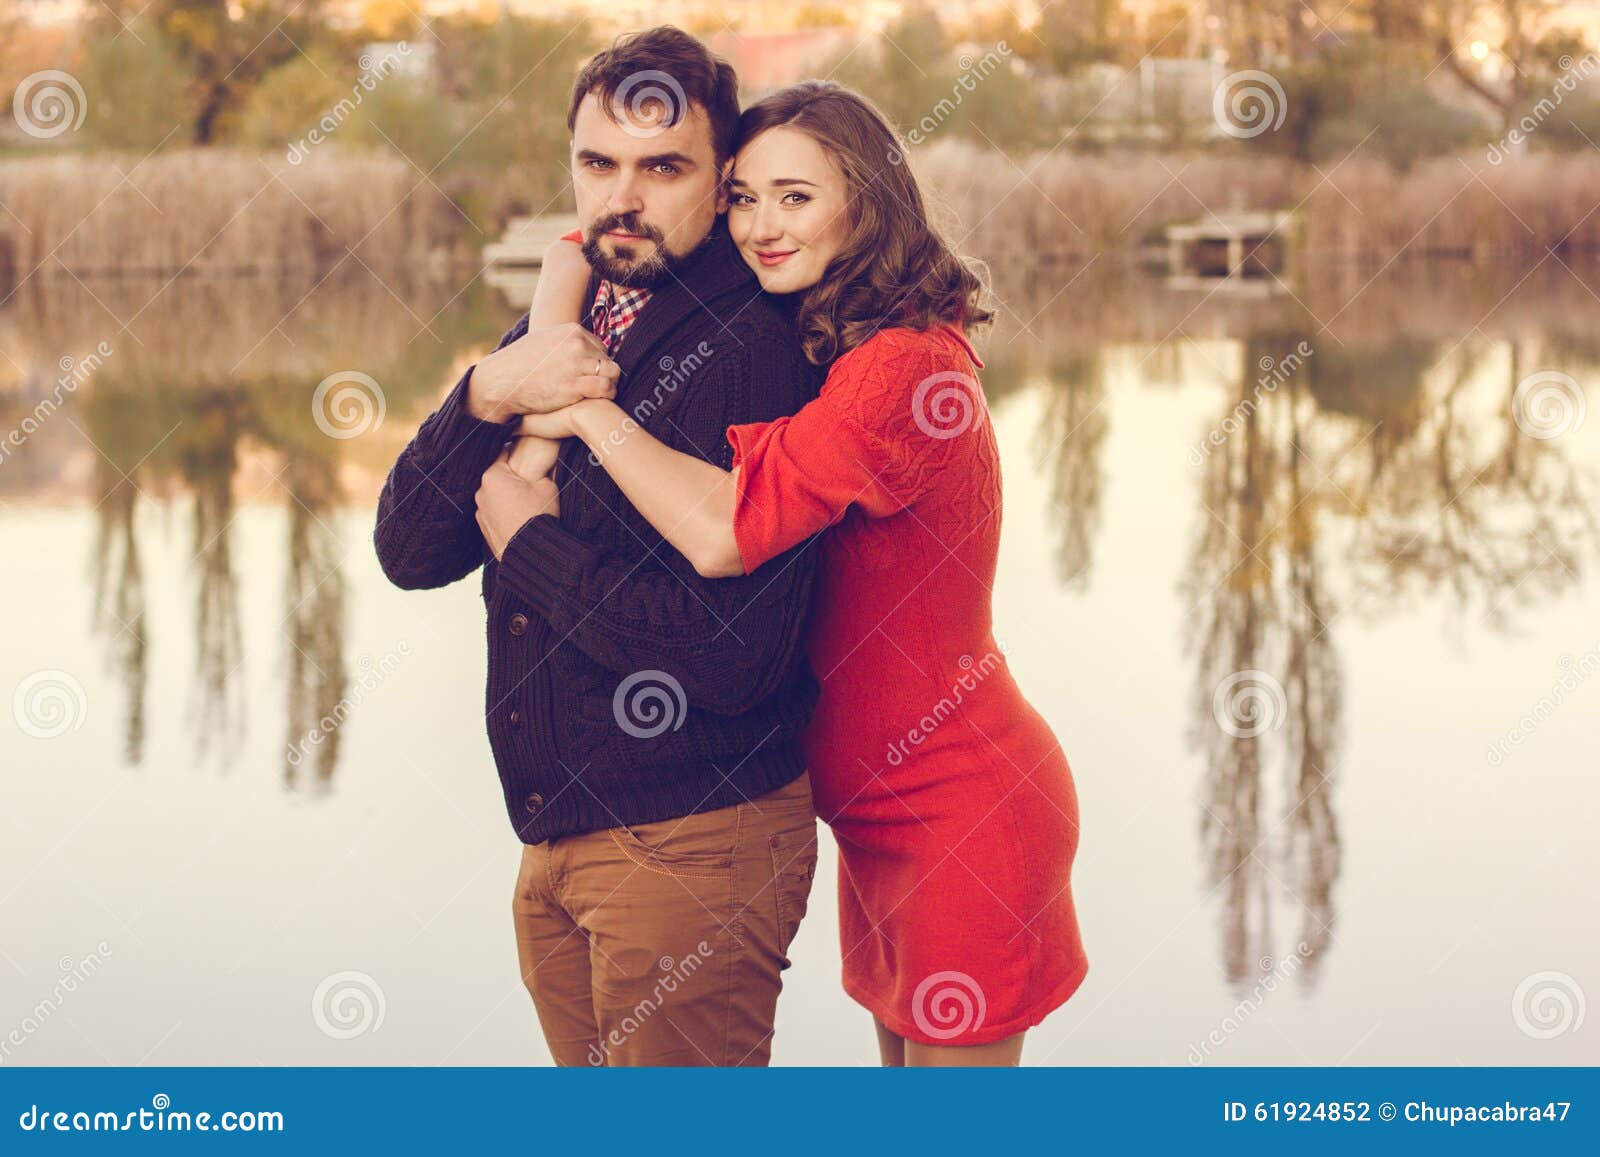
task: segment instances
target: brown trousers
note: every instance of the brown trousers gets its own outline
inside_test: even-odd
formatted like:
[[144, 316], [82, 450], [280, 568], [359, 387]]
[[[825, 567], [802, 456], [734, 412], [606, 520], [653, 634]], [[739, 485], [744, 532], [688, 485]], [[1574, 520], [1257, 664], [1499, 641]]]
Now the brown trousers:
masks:
[[782, 971], [790, 966], [786, 953], [805, 912], [817, 858], [817, 832], [808, 774], [752, 801], [692, 816], [601, 830], [524, 846], [512, 907], [521, 968], [552, 1055], [558, 1065], [767, 1065]]

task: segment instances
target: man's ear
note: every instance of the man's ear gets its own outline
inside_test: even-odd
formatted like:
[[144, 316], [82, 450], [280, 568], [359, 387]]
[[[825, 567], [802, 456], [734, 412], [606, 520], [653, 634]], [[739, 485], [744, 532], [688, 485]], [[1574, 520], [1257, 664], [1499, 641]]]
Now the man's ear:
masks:
[[717, 188], [716, 212], [720, 215], [726, 213], [729, 207], [731, 174], [734, 166], [734, 158], [730, 157], [721, 167]]

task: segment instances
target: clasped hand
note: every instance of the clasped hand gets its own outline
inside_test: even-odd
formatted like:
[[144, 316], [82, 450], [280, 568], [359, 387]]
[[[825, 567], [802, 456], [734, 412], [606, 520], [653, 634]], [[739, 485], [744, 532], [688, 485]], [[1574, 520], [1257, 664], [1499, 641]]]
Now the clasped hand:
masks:
[[516, 438], [484, 473], [475, 497], [477, 522], [495, 558], [502, 558], [507, 544], [528, 521], [542, 514], [559, 515], [559, 494], [557, 486], [549, 476], [559, 449], [559, 441], [529, 435]]

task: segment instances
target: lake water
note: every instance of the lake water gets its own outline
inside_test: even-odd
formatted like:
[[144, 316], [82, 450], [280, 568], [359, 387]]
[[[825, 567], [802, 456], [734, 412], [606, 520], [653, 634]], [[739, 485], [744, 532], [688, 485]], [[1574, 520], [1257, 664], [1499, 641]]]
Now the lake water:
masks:
[[[1600, 995], [1600, 938], [1594, 933], [1600, 738], [1600, 417], [1581, 412], [1600, 380], [1600, 272], [1551, 258], [1535, 268], [1330, 269], [1288, 287], [1179, 287], [1104, 265], [1003, 276], [1001, 322], [982, 348], [1007, 493], [995, 620], [1019, 682], [1062, 739], [1081, 791], [1083, 838], [1074, 880], [1092, 970], [1080, 993], [1032, 1034], [1025, 1061], [1044, 1064], [1564, 1064], [1600, 1061], [1587, 995]], [[548, 1061], [517, 969], [508, 908], [520, 848], [506, 821], [482, 722], [483, 618], [475, 580], [435, 593], [403, 593], [386, 584], [370, 548], [374, 501], [389, 463], [445, 389], [516, 319], [515, 305], [483, 282], [440, 284], [359, 273], [318, 282], [29, 280], [0, 307], [0, 431], [18, 432], [0, 462], [1, 595], [6, 611], [0, 690], [13, 704], [0, 734], [0, 1064], [516, 1064]], [[774, 1064], [875, 1064], [869, 1020], [839, 989], [832, 854], [827, 846], [780, 1010]], [[377, 383], [384, 414], [313, 407], [319, 382], [353, 370]], [[305, 736], [335, 709], [348, 718], [322, 743]]]

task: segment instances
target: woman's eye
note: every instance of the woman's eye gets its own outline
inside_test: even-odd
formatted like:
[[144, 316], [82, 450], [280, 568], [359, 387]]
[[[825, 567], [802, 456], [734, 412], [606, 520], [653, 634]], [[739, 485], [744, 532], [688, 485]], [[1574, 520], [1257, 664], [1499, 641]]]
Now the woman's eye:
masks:
[[752, 200], [748, 194], [738, 193], [730, 195], [730, 204], [740, 206], [749, 204]]
[[784, 201], [786, 204], [799, 205], [807, 203], [810, 199], [807, 195], [797, 192], [792, 192], [785, 195]]

